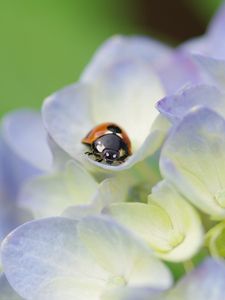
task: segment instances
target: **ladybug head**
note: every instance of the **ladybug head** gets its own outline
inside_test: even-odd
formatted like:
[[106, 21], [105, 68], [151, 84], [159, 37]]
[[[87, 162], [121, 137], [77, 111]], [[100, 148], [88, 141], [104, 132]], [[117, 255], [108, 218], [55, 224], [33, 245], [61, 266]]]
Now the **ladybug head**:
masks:
[[119, 152], [111, 149], [105, 149], [103, 152], [103, 156], [105, 161], [109, 164], [111, 164], [119, 158]]

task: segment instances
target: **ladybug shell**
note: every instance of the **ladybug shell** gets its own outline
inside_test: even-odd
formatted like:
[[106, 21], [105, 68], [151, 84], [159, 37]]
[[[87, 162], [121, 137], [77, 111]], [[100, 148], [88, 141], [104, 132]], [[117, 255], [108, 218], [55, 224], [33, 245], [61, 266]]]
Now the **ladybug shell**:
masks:
[[114, 123], [108, 122], [97, 125], [82, 139], [82, 143], [89, 145], [92, 145], [98, 138], [107, 134], [113, 133], [120, 137], [122, 137], [121, 138], [127, 146], [128, 150], [128, 154], [131, 155], [131, 143], [129, 138], [127, 134], [121, 127]]

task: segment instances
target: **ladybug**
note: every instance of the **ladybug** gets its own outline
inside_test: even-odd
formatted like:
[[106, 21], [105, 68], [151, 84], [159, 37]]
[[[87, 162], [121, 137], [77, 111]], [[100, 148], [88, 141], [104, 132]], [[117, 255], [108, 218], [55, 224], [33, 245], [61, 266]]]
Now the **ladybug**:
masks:
[[120, 127], [117, 124], [108, 122], [109, 123], [104, 123], [100, 124], [95, 127], [82, 139], [82, 143], [88, 146], [90, 150], [85, 154], [93, 155], [97, 162], [104, 162], [110, 165], [114, 164], [115, 165], [119, 164], [125, 161], [126, 158], [132, 154], [131, 149], [131, 143], [129, 138], [126, 132]]

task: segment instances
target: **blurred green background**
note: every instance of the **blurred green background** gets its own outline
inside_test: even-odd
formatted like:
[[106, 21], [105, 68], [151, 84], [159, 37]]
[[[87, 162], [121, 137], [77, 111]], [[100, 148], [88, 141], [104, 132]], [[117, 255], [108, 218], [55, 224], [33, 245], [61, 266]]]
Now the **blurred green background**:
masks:
[[0, 114], [19, 107], [40, 107], [43, 99], [52, 92], [78, 79], [80, 73], [91, 57], [96, 48], [107, 38], [114, 34], [120, 33], [127, 34], [146, 34], [176, 44], [192, 36], [202, 34], [209, 20], [223, 0], [174, 0], [170, 1], [162, 0], [155, 1], [147, 0], [113, 0], [95, 0], [91, 1], [83, 0], [0, 0], [0, 35], [1, 39], [0, 54]]

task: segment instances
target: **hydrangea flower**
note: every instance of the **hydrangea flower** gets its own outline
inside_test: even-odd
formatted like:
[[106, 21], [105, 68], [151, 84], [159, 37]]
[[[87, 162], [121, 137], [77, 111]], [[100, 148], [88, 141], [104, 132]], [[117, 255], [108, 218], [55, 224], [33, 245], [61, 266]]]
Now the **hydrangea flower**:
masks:
[[[4, 117], [1, 128], [0, 153], [0, 203], [1, 207], [0, 220], [0, 238], [1, 240], [14, 228], [28, 219], [30, 216], [27, 212], [20, 208], [19, 208], [17, 200], [19, 191], [24, 182], [30, 178], [47, 170], [50, 159], [50, 152], [47, 148], [47, 144], [44, 140], [45, 134], [41, 121], [40, 115], [32, 111], [21, 110], [9, 114]], [[40, 157], [42, 153], [44, 157]]]
[[[20, 110], [8, 114], [2, 119], [0, 138], [0, 241], [2, 241], [9, 232], [21, 224], [31, 219], [32, 217], [29, 211], [20, 207], [18, 203], [18, 195], [23, 184], [30, 178], [44, 172], [49, 168], [51, 161], [51, 155], [49, 150], [47, 147], [46, 137], [41, 120], [40, 114], [29, 110]], [[0, 294], [2, 300], [22, 300], [22, 298], [16, 294], [10, 286], [3, 273], [0, 278]]]
[[[224, 256], [223, 239], [224, 235], [225, 197], [225, 164], [225, 124], [224, 63], [222, 53], [217, 48], [223, 35], [224, 7], [215, 19], [205, 37], [182, 46], [175, 50], [147, 38], [131, 37], [113, 37], [100, 48], [78, 82], [55, 93], [46, 100], [43, 107], [43, 118], [47, 133], [43, 131], [40, 114], [29, 111], [21, 111], [8, 116], [4, 121], [0, 149], [0, 162], [3, 166], [0, 171], [0, 200], [12, 200], [13, 221], [19, 210], [18, 204], [32, 211], [34, 218], [63, 215], [26, 223], [8, 235], [2, 246], [2, 258], [5, 275], [0, 278], [0, 293], [7, 299], [24, 299], [31, 300], [57, 299], [152, 300], [199, 299], [221, 300], [224, 283], [224, 263], [210, 259], [185, 277], [170, 289], [172, 282], [170, 271], [158, 258], [174, 262], [180, 262], [193, 257], [203, 245], [203, 227], [198, 213], [192, 204], [215, 220], [223, 220], [206, 234], [206, 244], [213, 256]], [[128, 132], [132, 142], [132, 155], [118, 167], [97, 162], [85, 155], [85, 147], [80, 141], [96, 124], [109, 121], [117, 123]], [[217, 87], [197, 84], [205, 81], [205, 73], [196, 66], [189, 57], [193, 49], [217, 58], [198, 56], [194, 57], [215, 80]], [[156, 172], [159, 153], [162, 178]], [[3, 235], [15, 227], [8, 216], [3, 221], [10, 221], [10, 227]], [[54, 157], [54, 165], [47, 143], [47, 138]], [[193, 82], [195, 87], [182, 87]], [[151, 172], [157, 174], [153, 180]], [[8, 190], [9, 184], [14, 190]]]
[[154, 257], [148, 247], [129, 232], [110, 218], [88, 217], [83, 219], [79, 222], [68, 218], [57, 217], [34, 221], [17, 228], [4, 242], [2, 248], [2, 260], [6, 276], [13, 288], [25, 299], [55, 299], [85, 299], [102, 299], [103, 295], [118, 288], [141, 287], [152, 287], [161, 289], [170, 287], [172, 283], [171, 274], [165, 265]]

